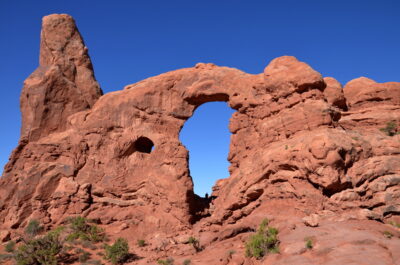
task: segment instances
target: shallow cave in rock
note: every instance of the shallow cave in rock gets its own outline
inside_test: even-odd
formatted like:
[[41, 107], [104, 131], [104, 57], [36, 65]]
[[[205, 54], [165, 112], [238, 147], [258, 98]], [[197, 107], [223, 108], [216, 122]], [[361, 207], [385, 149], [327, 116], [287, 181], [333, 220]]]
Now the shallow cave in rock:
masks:
[[135, 141], [134, 146], [133, 145], [135, 151], [143, 153], [151, 153], [153, 149], [154, 145], [154, 144], [149, 138], [145, 137], [141, 136], [143, 137], [140, 137]]

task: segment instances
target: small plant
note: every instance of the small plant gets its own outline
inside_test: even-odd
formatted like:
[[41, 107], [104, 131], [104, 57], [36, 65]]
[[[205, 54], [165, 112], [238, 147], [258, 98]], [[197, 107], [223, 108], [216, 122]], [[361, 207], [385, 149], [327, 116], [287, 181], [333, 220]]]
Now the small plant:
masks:
[[157, 263], [163, 265], [173, 265], [174, 260], [172, 258], [168, 258], [164, 260], [158, 260]]
[[14, 258], [17, 265], [34, 265], [38, 264], [47, 265], [55, 265], [59, 263], [60, 255], [63, 249], [63, 244], [59, 237], [59, 233], [54, 232], [50, 232], [44, 236], [34, 239], [29, 240], [24, 244], [20, 246], [15, 252]]
[[400, 228], [400, 223], [396, 223], [395, 221], [391, 221], [388, 223], [397, 228]]
[[200, 245], [199, 240], [192, 236], [190, 238], [189, 236], [188, 243], [192, 245], [196, 251], [197, 252], [201, 251], [202, 249]]
[[252, 235], [246, 243], [245, 246], [246, 252], [246, 256], [250, 257], [254, 257], [258, 259], [262, 258], [264, 256], [268, 253], [278, 253], [279, 251], [278, 247], [279, 241], [277, 237], [278, 233], [277, 229], [272, 227], [268, 227], [268, 219], [264, 219], [260, 225], [258, 230], [256, 234]]
[[386, 238], [391, 239], [393, 236], [393, 234], [389, 231], [384, 231], [383, 234]]
[[89, 231], [89, 237], [90, 241], [96, 242], [100, 242], [106, 239], [105, 237], [104, 230], [95, 225], [91, 225]]
[[237, 252], [234, 250], [229, 250], [227, 253], [229, 257], [230, 257]]
[[105, 247], [105, 258], [110, 261], [111, 261], [112, 264], [121, 264], [125, 262], [129, 257], [129, 246], [127, 240], [123, 238], [118, 238], [113, 245], [109, 246], [107, 244]]
[[305, 245], [307, 249], [312, 249], [313, 247], [313, 242], [311, 238], [305, 238]]
[[387, 123], [385, 128], [381, 128], [380, 130], [385, 133], [385, 134], [389, 136], [393, 136], [400, 133], [400, 130], [399, 132], [396, 124], [395, 121], [391, 121]]
[[183, 265], [190, 265], [191, 264], [191, 260], [190, 259], [186, 259], [183, 261]]
[[69, 241], [73, 241], [79, 239], [81, 239], [85, 241], [100, 242], [106, 239], [105, 238], [104, 230], [95, 225], [90, 225], [86, 219], [82, 217], [78, 216], [79, 217], [70, 218], [69, 221], [70, 225], [69, 228], [73, 231], [67, 236], [66, 240]]
[[5, 251], [9, 253], [13, 253], [15, 249], [15, 245], [16, 245], [15, 241], [9, 241], [5, 246]]
[[34, 219], [31, 219], [25, 229], [25, 233], [29, 236], [34, 237], [39, 234], [39, 233], [43, 231], [43, 227], [40, 224], [38, 220]]
[[144, 247], [146, 244], [145, 240], [142, 239], [138, 239], [140, 240], [137, 240], [137, 245], [140, 247]]

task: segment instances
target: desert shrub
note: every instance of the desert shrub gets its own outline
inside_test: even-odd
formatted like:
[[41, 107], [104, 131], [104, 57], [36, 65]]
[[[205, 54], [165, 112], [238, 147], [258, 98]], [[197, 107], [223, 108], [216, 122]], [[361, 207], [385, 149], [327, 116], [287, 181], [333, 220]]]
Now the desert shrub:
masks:
[[5, 251], [9, 253], [10, 253], [14, 252], [16, 243], [14, 242], [16, 241], [9, 241], [5, 246]]
[[19, 246], [14, 255], [15, 260], [17, 265], [35, 265], [39, 264], [44, 265], [55, 265], [59, 263], [60, 255], [63, 249], [63, 244], [59, 237], [59, 233], [53, 231], [43, 236], [38, 238], [32, 239]]
[[231, 256], [237, 252], [234, 250], [228, 250], [227, 254], [229, 257], [233, 257]]
[[78, 216], [74, 217], [67, 218], [70, 225], [70, 228], [74, 231], [79, 231], [86, 232], [86, 229], [87, 231], [89, 225], [88, 225], [87, 221], [84, 217]]
[[158, 260], [157, 263], [163, 265], [173, 265], [174, 260], [172, 258], [168, 258], [164, 260]]
[[386, 238], [391, 239], [393, 236], [393, 234], [389, 231], [383, 231], [383, 234]]
[[264, 256], [268, 253], [275, 253], [279, 252], [278, 245], [279, 245], [279, 241], [277, 237], [278, 233], [277, 229], [272, 227], [268, 227], [268, 220], [264, 219], [261, 224], [256, 234], [250, 236], [249, 240], [246, 242], [245, 246], [246, 252], [246, 256], [250, 257], [254, 257], [258, 259]]
[[190, 265], [191, 264], [191, 260], [190, 259], [186, 259], [183, 261], [183, 265]]
[[71, 229], [71, 233], [66, 237], [67, 241], [73, 241], [79, 239], [86, 241], [99, 242], [103, 241], [105, 238], [104, 230], [93, 224], [89, 224], [87, 220], [83, 217], [77, 216], [79, 217], [70, 218], [69, 221], [70, 224], [69, 227]]
[[190, 237], [189, 238], [187, 242], [193, 246], [196, 251], [197, 252], [198, 252], [202, 250], [200, 245], [199, 240], [192, 236]]
[[390, 221], [389, 224], [392, 224], [390, 225], [397, 227], [395, 228], [400, 228], [400, 223], [398, 223], [394, 221]]
[[144, 247], [146, 244], [145, 240], [142, 239], [138, 239], [140, 240], [137, 240], [137, 245], [140, 247]]
[[112, 264], [121, 264], [125, 262], [129, 257], [129, 246], [127, 240], [123, 238], [118, 238], [113, 245], [109, 246], [107, 244], [105, 247], [105, 258], [110, 261], [111, 261]]
[[312, 242], [311, 238], [306, 238], [304, 239], [305, 241], [305, 245], [307, 249], [312, 249], [313, 247], [313, 240]]
[[100, 242], [106, 239], [105, 238], [104, 230], [95, 225], [91, 225], [89, 231], [89, 237], [90, 241], [96, 242]]
[[395, 122], [396, 121], [391, 121], [387, 123], [385, 128], [381, 128], [380, 130], [385, 133], [385, 134], [389, 136], [393, 136], [400, 133], [398, 130], [397, 126]]
[[25, 233], [30, 236], [33, 237], [39, 234], [39, 233], [43, 231], [43, 227], [40, 224], [38, 220], [34, 219], [31, 219], [25, 229]]

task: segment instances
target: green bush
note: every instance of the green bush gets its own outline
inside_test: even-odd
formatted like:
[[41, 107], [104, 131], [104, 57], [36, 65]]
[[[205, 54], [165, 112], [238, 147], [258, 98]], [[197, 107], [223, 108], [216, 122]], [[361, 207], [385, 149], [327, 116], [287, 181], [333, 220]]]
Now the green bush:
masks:
[[202, 250], [202, 249], [200, 245], [199, 240], [192, 236], [190, 237], [189, 238], [187, 242], [193, 246], [197, 253], [198, 252]]
[[37, 264], [46, 265], [55, 265], [59, 263], [60, 255], [63, 249], [63, 244], [59, 237], [59, 233], [55, 232], [51, 232], [46, 235], [35, 239], [30, 240], [18, 247], [18, 248], [15, 252], [14, 258], [17, 265], [39, 265]]
[[70, 225], [69, 228], [73, 231], [67, 236], [66, 240], [69, 241], [73, 241], [79, 239], [86, 241], [99, 242], [100, 242], [106, 239], [105, 238], [104, 230], [95, 225], [93, 225], [89, 224], [87, 220], [83, 217], [77, 216], [79, 217], [70, 218], [69, 221]]
[[104, 230], [95, 225], [91, 225], [89, 231], [89, 240], [95, 242], [100, 242], [106, 239], [105, 237]]
[[396, 227], [399, 228], [400, 228], [400, 223], [396, 223], [395, 221], [390, 221], [389, 224], [391, 224], [391, 225]]
[[237, 252], [234, 250], [229, 250], [227, 253], [227, 254], [231, 259], [232, 255], [233, 255]]
[[174, 260], [172, 258], [168, 258], [164, 260], [160, 260], [156, 261], [159, 263], [157, 264], [166, 265], [173, 265]]
[[111, 261], [112, 264], [121, 264], [125, 262], [129, 257], [129, 246], [127, 240], [123, 238], [118, 238], [112, 246], [106, 245], [105, 248], [105, 258], [110, 261]]
[[43, 227], [40, 224], [38, 220], [34, 219], [31, 219], [25, 229], [25, 233], [30, 236], [33, 237], [34, 237], [39, 234], [39, 233], [43, 231]]
[[183, 265], [190, 265], [191, 264], [191, 260], [190, 259], [186, 259], [183, 261]]
[[312, 249], [313, 247], [313, 240], [312, 242], [311, 238], [305, 238], [305, 245], [307, 249]]
[[146, 244], [145, 240], [142, 239], [138, 239], [140, 240], [137, 240], [137, 245], [140, 247], [144, 247]]
[[9, 241], [5, 246], [5, 251], [9, 253], [10, 253], [14, 252], [16, 243], [13, 241]]
[[393, 234], [389, 231], [383, 231], [383, 234], [386, 238], [391, 239], [393, 236]]
[[385, 128], [381, 128], [380, 130], [385, 133], [385, 134], [389, 136], [393, 136], [400, 133], [400, 130], [399, 132], [396, 124], [395, 121], [391, 121], [389, 122], [388, 122]]
[[278, 247], [279, 241], [277, 237], [278, 233], [277, 229], [272, 227], [268, 227], [268, 220], [264, 219], [261, 224], [256, 234], [250, 236], [249, 240], [245, 243], [246, 255], [248, 257], [254, 257], [258, 259], [262, 258], [264, 256], [268, 253], [278, 253], [279, 251]]

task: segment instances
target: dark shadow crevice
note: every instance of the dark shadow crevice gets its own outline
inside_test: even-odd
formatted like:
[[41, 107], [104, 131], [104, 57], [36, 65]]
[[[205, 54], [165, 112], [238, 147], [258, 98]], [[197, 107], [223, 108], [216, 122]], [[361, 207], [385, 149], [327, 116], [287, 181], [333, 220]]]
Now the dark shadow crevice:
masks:
[[148, 154], [151, 153], [154, 148], [154, 143], [149, 138], [142, 136], [140, 137], [131, 143], [129, 145], [127, 149], [126, 147], [126, 150], [122, 152], [121, 157], [126, 157], [131, 155], [135, 152], [146, 153]]
[[201, 197], [196, 194], [193, 193], [193, 191], [188, 191], [188, 195], [189, 211], [191, 216], [190, 221], [191, 225], [197, 222], [203, 218], [211, 216], [210, 210], [210, 206], [213, 200], [217, 199], [216, 198], [215, 196], [211, 196]]

